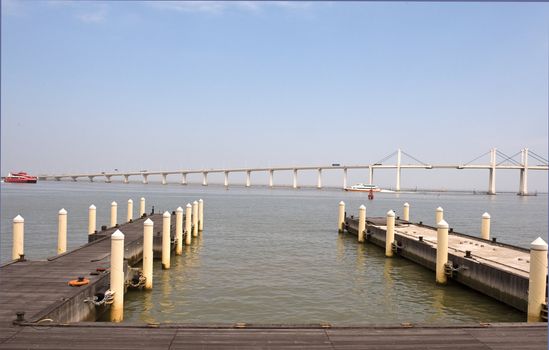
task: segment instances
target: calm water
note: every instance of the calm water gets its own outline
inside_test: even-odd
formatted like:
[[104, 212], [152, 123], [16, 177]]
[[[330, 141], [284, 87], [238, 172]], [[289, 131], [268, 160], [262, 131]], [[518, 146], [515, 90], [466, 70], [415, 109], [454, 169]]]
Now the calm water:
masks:
[[136, 212], [140, 196], [147, 198], [147, 212], [153, 204], [157, 211], [170, 210], [201, 198], [205, 201], [205, 230], [202, 238], [185, 248], [183, 256], [172, 256], [172, 269], [163, 272], [156, 260], [153, 292], [130, 291], [126, 297], [125, 321], [150, 322], [191, 322], [316, 323], [351, 324], [413, 322], [476, 322], [521, 321], [525, 318], [523, 314], [480, 294], [455, 284], [439, 287], [434, 284], [434, 273], [401, 258], [385, 259], [382, 249], [368, 244], [358, 245], [355, 237], [336, 234], [337, 207], [340, 200], [346, 201], [348, 213], [356, 212], [360, 204], [366, 204], [368, 216], [383, 216], [390, 208], [400, 214], [403, 202], [411, 203], [411, 220], [434, 225], [434, 209], [441, 205], [445, 210], [445, 218], [456, 231], [478, 235], [481, 215], [486, 211], [492, 215], [492, 235], [504, 242], [527, 247], [538, 235], [546, 239], [548, 230], [547, 196], [524, 197], [508, 194], [494, 196], [453, 194], [377, 194], [375, 200], [368, 201], [365, 194], [344, 192], [339, 190], [246, 188], [236, 187], [232, 188], [149, 184], [42, 182], [35, 185], [1, 184], [1, 261], [5, 262], [11, 258], [11, 219], [20, 213], [25, 219], [25, 253], [31, 259], [41, 259], [55, 254], [57, 234], [57, 211], [63, 207], [69, 212], [69, 249], [87, 242], [87, 207], [96, 204], [98, 225], [108, 224], [111, 201], [119, 202], [119, 218], [125, 218], [127, 200], [132, 197]]

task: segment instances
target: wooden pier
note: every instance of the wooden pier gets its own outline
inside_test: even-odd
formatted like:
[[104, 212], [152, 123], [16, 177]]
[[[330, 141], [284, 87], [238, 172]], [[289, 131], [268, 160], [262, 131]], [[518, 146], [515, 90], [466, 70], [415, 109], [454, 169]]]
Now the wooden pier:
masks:
[[[528, 298], [530, 251], [527, 249], [456, 232], [450, 231], [448, 238], [448, 256], [449, 264], [447, 274], [450, 278], [467, 286], [524, 312], [528, 310]], [[436, 260], [437, 228], [417, 223], [413, 223], [398, 219], [395, 223], [395, 236], [393, 249], [397, 255], [401, 256], [435, 271]], [[386, 217], [371, 217], [366, 219], [367, 227], [366, 240], [381, 247], [385, 247], [386, 235]], [[345, 226], [348, 232], [356, 234], [359, 220], [352, 216], [345, 219]]]
[[[410, 324], [384, 325], [373, 324], [341, 327], [328, 324], [293, 325], [217, 324], [148, 324], [93, 322], [107, 306], [98, 307], [84, 301], [109, 288], [110, 236], [118, 228], [124, 233], [125, 259], [128, 265], [134, 265], [141, 260], [144, 217], [116, 228], [111, 228], [90, 236], [90, 243], [66, 253], [41, 261], [14, 261], [0, 266], [0, 349], [96, 349], [100, 348], [121, 349], [296, 349], [438, 349], [547, 349], [547, 323], [505, 323], [483, 324], [433, 325]], [[154, 223], [155, 240], [159, 237], [162, 225], [162, 215], [157, 214], [148, 216]], [[80, 287], [70, 287], [66, 282], [83, 275], [90, 280], [90, 284]], [[17, 312], [24, 312], [23, 319], [16, 321]], [[429, 236], [421, 231], [425, 238], [425, 244], [429, 244]], [[348, 229], [352, 230], [352, 220], [348, 219]], [[374, 222], [370, 221], [370, 227], [374, 228]]]

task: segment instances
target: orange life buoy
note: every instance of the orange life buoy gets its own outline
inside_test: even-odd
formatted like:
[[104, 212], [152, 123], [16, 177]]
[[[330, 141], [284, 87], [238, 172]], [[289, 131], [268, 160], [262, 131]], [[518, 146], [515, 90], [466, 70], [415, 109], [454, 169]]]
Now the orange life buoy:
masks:
[[85, 278], [77, 278], [79, 279], [71, 280], [68, 283], [68, 285], [73, 286], [78, 286], [76, 287], [89, 284], [89, 279]]

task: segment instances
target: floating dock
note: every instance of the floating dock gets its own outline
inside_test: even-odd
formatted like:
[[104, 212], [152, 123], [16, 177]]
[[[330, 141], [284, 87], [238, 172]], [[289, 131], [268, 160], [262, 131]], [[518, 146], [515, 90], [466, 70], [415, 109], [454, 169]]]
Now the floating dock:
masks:
[[[73, 250], [42, 261], [16, 260], [0, 266], [0, 349], [95, 349], [99, 348], [154, 349], [303, 349], [451, 349], [457, 347], [471, 349], [547, 349], [547, 323], [512, 323], [441, 325], [426, 325], [405, 323], [393, 325], [372, 324], [341, 327], [327, 324], [291, 325], [221, 324], [149, 324], [94, 322], [109, 306], [98, 306], [85, 301], [106, 291], [109, 287], [111, 248], [111, 235], [117, 230], [124, 232], [125, 281], [129, 283], [135, 270], [129, 267], [142, 260], [144, 219], [151, 219], [154, 224], [155, 255], [160, 256], [160, 238], [163, 218], [161, 214], [153, 214], [89, 235], [89, 243]], [[395, 237], [397, 253], [432, 269], [432, 227], [398, 221]], [[463, 255], [463, 247], [468, 247], [474, 258], [466, 258], [478, 264], [490, 266], [489, 246], [504, 255], [509, 246], [499, 243], [486, 242], [469, 236], [454, 233], [451, 240], [456, 247], [456, 258]], [[527, 278], [527, 251], [519, 249], [515, 260], [505, 260], [493, 278], [501, 278], [500, 274], [508, 273], [516, 278], [516, 291], [522, 291], [522, 279]], [[380, 245], [384, 242], [384, 225], [379, 219], [369, 218], [367, 240]], [[523, 304], [520, 293], [504, 291], [505, 298], [519, 307]], [[467, 269], [456, 267], [456, 278], [474, 280], [471, 276], [472, 267]], [[89, 279], [89, 284], [72, 288], [66, 283], [81, 276]], [[356, 231], [356, 219], [346, 218], [346, 227], [349, 232]], [[170, 252], [174, 247], [174, 226], [170, 225]], [[470, 266], [459, 260], [455, 259], [456, 266]]]
[[[465, 234], [454, 232], [451, 228], [448, 237], [448, 258], [449, 264], [446, 273], [450, 278], [456, 281], [524, 312], [528, 310], [528, 298], [530, 251], [523, 248], [480, 238]], [[434, 271], [436, 266], [437, 228], [425, 225], [397, 219], [395, 221], [393, 250], [396, 254], [419, 264]], [[367, 232], [365, 237], [367, 241], [384, 248], [386, 244], [387, 219], [383, 217], [369, 217], [366, 221]], [[352, 216], [345, 218], [345, 226], [348, 232], [357, 234], [359, 220]]]

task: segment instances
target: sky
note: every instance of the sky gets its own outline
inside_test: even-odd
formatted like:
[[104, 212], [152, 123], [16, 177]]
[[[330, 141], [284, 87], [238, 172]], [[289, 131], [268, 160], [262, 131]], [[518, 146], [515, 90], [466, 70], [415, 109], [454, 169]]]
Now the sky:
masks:
[[[36, 174], [147, 170], [374, 163], [399, 148], [428, 164], [464, 164], [494, 147], [510, 156], [527, 147], [547, 159], [548, 149], [549, 3], [319, 2], [120, 2], [2, 1], [1, 28], [1, 172], [24, 170]], [[402, 187], [461, 189], [488, 189], [488, 171], [404, 170]], [[497, 190], [518, 190], [519, 171], [498, 171]], [[547, 171], [530, 171], [529, 189], [547, 191]], [[395, 171], [377, 171], [373, 182], [394, 187]], [[342, 171], [325, 173], [325, 185], [341, 184]], [[350, 171], [349, 182], [367, 181], [367, 171]], [[303, 184], [316, 185], [316, 172], [305, 172], [299, 177]], [[253, 174], [253, 181], [266, 183], [267, 174]], [[279, 174], [280, 181], [291, 183], [291, 173]], [[244, 181], [244, 175], [234, 174], [235, 181]], [[489, 163], [487, 155], [476, 163]], [[222, 182], [222, 174], [211, 181]], [[405, 157], [403, 163], [416, 163]]]

